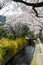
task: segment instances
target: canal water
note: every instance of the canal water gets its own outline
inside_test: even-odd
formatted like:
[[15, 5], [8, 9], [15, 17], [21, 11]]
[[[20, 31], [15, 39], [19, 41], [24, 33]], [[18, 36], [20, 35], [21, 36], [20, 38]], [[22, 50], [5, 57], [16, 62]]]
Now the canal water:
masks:
[[26, 46], [22, 52], [14, 58], [12, 62], [9, 64], [7, 65], [30, 65], [31, 62], [33, 57], [34, 51], [34, 47], [32, 46]]

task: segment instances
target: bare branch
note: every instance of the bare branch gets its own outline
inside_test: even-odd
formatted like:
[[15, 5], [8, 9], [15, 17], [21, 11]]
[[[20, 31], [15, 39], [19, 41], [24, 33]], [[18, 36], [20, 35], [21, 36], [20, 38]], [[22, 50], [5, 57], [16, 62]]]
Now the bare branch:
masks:
[[32, 6], [32, 7], [35, 12], [37, 17], [39, 17], [37, 12], [35, 8], [36, 7], [43, 7], [43, 2], [39, 2], [38, 4], [38, 2], [34, 3], [29, 3], [25, 1], [21, 0], [14, 0], [14, 1], [23, 3], [24, 4], [28, 6]]
[[35, 3], [29, 3], [22, 0], [15, 0], [13, 1], [20, 2], [27, 5], [28, 6], [38, 7], [42, 7], [43, 6], [43, 2]]

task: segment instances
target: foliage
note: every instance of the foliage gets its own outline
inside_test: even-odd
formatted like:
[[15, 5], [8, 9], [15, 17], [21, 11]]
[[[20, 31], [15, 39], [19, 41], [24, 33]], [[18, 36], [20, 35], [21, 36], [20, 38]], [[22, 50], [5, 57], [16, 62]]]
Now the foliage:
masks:
[[5, 37], [11, 39], [15, 39], [15, 36], [12, 31], [9, 30], [9, 32], [8, 30], [4, 36]]
[[15, 29], [14, 31], [12, 27], [8, 30], [2, 27], [0, 27], [0, 38], [3, 37], [11, 39], [14, 39], [20, 37], [18, 38], [23, 37], [24, 37], [28, 35], [29, 27], [27, 27], [27, 25], [21, 23], [17, 23], [16, 27], [15, 25]]
[[31, 37], [34, 37], [34, 31], [29, 31], [28, 35]]
[[24, 47], [22, 46], [26, 45], [27, 42], [26, 39], [22, 38], [16, 38], [16, 41], [19, 47]]
[[12, 40], [5, 38], [1, 38], [0, 41], [0, 59], [3, 59], [6, 55], [10, 53], [11, 55], [15, 55], [19, 49], [23, 47], [23, 46], [27, 44], [27, 43], [26, 39], [22, 38], [17, 38], [16, 40]]
[[16, 37], [24, 37], [28, 35], [29, 27], [26, 25], [21, 23], [17, 23], [15, 26], [15, 31]]
[[2, 27], [0, 27], [0, 38], [4, 36], [5, 32], [5, 29]]
[[4, 37], [7, 38], [11, 39], [15, 39], [15, 36], [11, 30], [8, 30], [2, 27], [0, 27], [0, 38]]
[[3, 47], [0, 47], [0, 55], [4, 58], [8, 53], [8, 52], [7, 48]]

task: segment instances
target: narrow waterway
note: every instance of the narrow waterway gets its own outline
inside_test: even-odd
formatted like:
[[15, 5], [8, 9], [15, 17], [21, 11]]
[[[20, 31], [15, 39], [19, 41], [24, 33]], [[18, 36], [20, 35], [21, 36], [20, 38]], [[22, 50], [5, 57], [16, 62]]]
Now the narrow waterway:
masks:
[[30, 64], [32, 60], [34, 51], [34, 47], [32, 46], [26, 46], [23, 51], [14, 58], [11, 64], [7, 64], [10, 65], [30, 65]]

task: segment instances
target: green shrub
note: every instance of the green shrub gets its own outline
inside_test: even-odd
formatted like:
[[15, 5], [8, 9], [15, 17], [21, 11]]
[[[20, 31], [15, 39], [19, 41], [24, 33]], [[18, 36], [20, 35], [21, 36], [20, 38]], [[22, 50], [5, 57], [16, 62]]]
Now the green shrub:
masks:
[[15, 39], [15, 36], [12, 31], [7, 31], [5, 37], [11, 39]]
[[13, 55], [18, 52], [21, 48], [27, 44], [27, 40], [24, 38], [17, 38], [16, 40], [12, 40], [5, 38], [1, 38], [3, 39], [0, 39], [1, 44], [0, 45], [0, 54], [1, 58], [3, 58], [8, 55], [8, 54]]
[[6, 29], [2, 27], [0, 27], [0, 38], [3, 37], [11, 39], [14, 39], [20, 37], [18, 38], [23, 37], [30, 35], [28, 36], [33, 37], [34, 36], [34, 32], [32, 31], [33, 32], [30, 31], [28, 26], [24, 24], [20, 23], [18, 23], [15, 25], [15, 29], [14, 31], [12, 26], [11, 25], [10, 29]]
[[7, 38], [11, 39], [15, 39], [15, 34], [10, 30], [8, 30], [2, 27], [0, 27], [0, 38], [4, 37]]
[[29, 27], [27, 27], [27, 25], [21, 23], [17, 23], [17, 25], [15, 25], [15, 31], [16, 37], [24, 37], [28, 35]]
[[0, 54], [2, 57], [3, 58], [10, 52], [6, 49], [8, 48], [2, 47], [0, 47]]
[[5, 29], [2, 27], [0, 27], [0, 38], [4, 36], [5, 32]]

